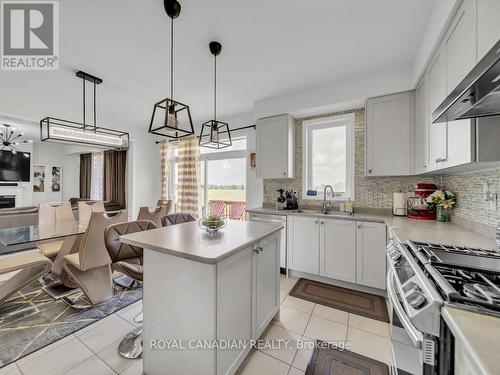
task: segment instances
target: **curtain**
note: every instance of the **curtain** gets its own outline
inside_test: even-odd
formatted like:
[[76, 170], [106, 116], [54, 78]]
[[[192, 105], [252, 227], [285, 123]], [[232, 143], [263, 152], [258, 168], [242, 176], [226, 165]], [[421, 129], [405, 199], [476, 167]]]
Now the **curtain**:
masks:
[[[118, 151], [110, 150], [104, 152], [104, 171], [103, 186], [104, 200], [111, 200], [119, 203], [122, 207], [126, 207], [125, 187], [126, 185], [126, 165], [127, 151]], [[142, 183], [147, 183], [146, 181], [142, 181]]]
[[190, 137], [183, 138], [179, 141], [178, 160], [178, 176], [177, 191], [178, 209], [179, 211], [191, 214], [195, 218], [199, 217], [198, 189], [199, 189], [198, 173], [199, 161], [199, 149], [197, 137], [192, 136]]
[[92, 158], [92, 153], [87, 153], [85, 154], [80, 154], [80, 198], [90, 198], [91, 188], [91, 180]]
[[160, 142], [161, 169], [161, 200], [168, 200], [169, 192], [169, 166], [168, 149], [169, 151], [168, 145], [168, 141], [164, 140]]
[[92, 153], [92, 159], [91, 182], [91, 187], [90, 198], [93, 200], [103, 200], [103, 185], [104, 163], [104, 155], [103, 151], [98, 153]]

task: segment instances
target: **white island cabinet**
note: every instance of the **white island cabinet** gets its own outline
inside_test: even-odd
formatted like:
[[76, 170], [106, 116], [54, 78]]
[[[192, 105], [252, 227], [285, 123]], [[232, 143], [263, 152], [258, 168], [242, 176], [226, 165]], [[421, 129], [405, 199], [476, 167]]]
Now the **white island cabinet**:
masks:
[[251, 349], [251, 340], [257, 340], [279, 310], [279, 253], [281, 225], [238, 221], [231, 221], [219, 234], [209, 235], [199, 228], [196, 222], [187, 223], [121, 236], [123, 242], [144, 248], [144, 355], [143, 359], [144, 373], [149, 375], [164, 374], [234, 374]]

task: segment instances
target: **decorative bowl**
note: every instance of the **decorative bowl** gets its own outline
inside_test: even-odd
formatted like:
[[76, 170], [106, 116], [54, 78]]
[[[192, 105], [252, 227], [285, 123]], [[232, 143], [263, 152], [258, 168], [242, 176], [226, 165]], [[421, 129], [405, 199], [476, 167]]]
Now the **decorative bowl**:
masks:
[[226, 226], [227, 222], [225, 218], [223, 216], [213, 215], [203, 216], [198, 222], [198, 225], [203, 229], [210, 233], [215, 233]]

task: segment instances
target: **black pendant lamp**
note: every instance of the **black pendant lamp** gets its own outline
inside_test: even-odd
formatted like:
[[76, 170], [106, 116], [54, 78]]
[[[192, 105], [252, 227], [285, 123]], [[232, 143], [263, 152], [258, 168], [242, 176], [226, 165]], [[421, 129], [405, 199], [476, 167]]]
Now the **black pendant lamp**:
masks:
[[232, 145], [231, 136], [228, 123], [218, 121], [216, 116], [217, 112], [217, 56], [222, 52], [222, 45], [216, 41], [209, 42], [209, 48], [211, 53], [214, 57], [214, 114], [213, 119], [203, 123], [199, 139], [199, 146], [216, 149], [223, 149]]
[[180, 15], [181, 10], [181, 6], [179, 2], [175, 0], [164, 0], [164, 8], [171, 21], [170, 56], [170, 97], [162, 100], [155, 104], [149, 128], [150, 133], [174, 139], [179, 139], [194, 134], [194, 130], [190, 112], [189, 106], [173, 99], [173, 82], [174, 72], [173, 68], [174, 62], [174, 19]]

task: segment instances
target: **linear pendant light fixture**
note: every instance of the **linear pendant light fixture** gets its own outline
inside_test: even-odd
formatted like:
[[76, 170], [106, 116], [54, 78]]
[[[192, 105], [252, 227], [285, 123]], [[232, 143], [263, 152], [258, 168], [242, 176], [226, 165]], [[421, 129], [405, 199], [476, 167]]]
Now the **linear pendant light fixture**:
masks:
[[217, 149], [229, 148], [232, 144], [231, 136], [228, 123], [217, 120], [217, 56], [222, 52], [222, 45], [216, 41], [209, 42], [209, 49], [214, 58], [214, 115], [213, 119], [203, 123], [199, 139], [199, 145], [202, 147]]
[[164, 8], [171, 21], [170, 50], [170, 97], [157, 102], [154, 107], [149, 128], [149, 133], [167, 137], [167, 138], [178, 139], [194, 134], [194, 130], [189, 106], [173, 99], [174, 60], [174, 19], [180, 16], [181, 6], [179, 2], [175, 0], [164, 0]]
[[[82, 123], [51, 117], [46, 117], [40, 121], [40, 137], [41, 141], [65, 143], [70, 142], [120, 150], [124, 150], [129, 148], [129, 133], [113, 129], [105, 128], [97, 126], [96, 97], [96, 86], [102, 83], [102, 79], [81, 71], [77, 71], [76, 76], [82, 79], [83, 89], [83, 121]], [[86, 82], [93, 83], [93, 124], [87, 124], [86, 119]]]

